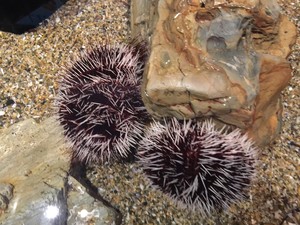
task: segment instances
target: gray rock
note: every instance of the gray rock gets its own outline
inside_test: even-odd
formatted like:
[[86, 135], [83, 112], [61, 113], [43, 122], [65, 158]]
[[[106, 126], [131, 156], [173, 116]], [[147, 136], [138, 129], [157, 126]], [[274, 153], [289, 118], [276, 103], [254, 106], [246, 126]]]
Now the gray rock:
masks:
[[[84, 214], [83, 209], [89, 210], [86, 212], [95, 212], [94, 218], [94, 224], [113, 224], [113, 209], [106, 207], [98, 201], [87, 194], [84, 188], [77, 183], [68, 173], [70, 165], [70, 155], [67, 150], [61, 128], [54, 118], [50, 118], [38, 125], [33, 119], [29, 119], [16, 124], [7, 129], [0, 131], [0, 196], [0, 225], [7, 225], [17, 224], [30, 225], [35, 225], [86, 224], [90, 224], [78, 216], [74, 216], [74, 212]], [[67, 208], [70, 203], [70, 209]], [[76, 207], [79, 211], [74, 210]], [[69, 217], [70, 222], [67, 223]]]
[[77, 225], [88, 224], [101, 225], [116, 224], [115, 219], [117, 215], [115, 211], [110, 208], [106, 207], [103, 203], [90, 196], [87, 192], [86, 188], [81, 185], [78, 181], [71, 177], [69, 177], [68, 186], [69, 184], [69, 190], [67, 204], [68, 202], [69, 212], [68, 225]]
[[[67, 218], [66, 191], [66, 184], [68, 175], [69, 163], [69, 156], [65, 151], [65, 145], [61, 130], [54, 118], [49, 118], [39, 125], [32, 119], [18, 123], [3, 131], [0, 135], [1, 142], [0, 149], [1, 154], [0, 159], [1, 163], [0, 168], [0, 183], [7, 182], [14, 186], [14, 194], [5, 212], [0, 217], [1, 224], [28, 224], [32, 225], [37, 224], [64, 224], [63, 221]], [[58, 213], [57, 217], [52, 213]]]
[[12, 199], [13, 195], [13, 185], [12, 185], [8, 183], [0, 183], [0, 211], [3, 210], [7, 209], [9, 202]]

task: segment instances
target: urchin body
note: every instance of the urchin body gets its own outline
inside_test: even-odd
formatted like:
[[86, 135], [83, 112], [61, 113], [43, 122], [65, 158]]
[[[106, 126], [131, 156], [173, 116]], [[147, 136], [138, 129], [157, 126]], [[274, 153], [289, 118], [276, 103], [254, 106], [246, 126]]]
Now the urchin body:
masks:
[[214, 211], [227, 208], [230, 204], [244, 198], [254, 174], [254, 170], [256, 150], [251, 141], [248, 140], [246, 136], [241, 134], [239, 130], [235, 130], [229, 133], [224, 130], [218, 131], [210, 120], [202, 123], [190, 120], [181, 122], [173, 118], [170, 120], [162, 122], [153, 122], [146, 132], [138, 151], [141, 166], [153, 185], [167, 194], [181, 206], [198, 211], [204, 215], [208, 215]]
[[141, 55], [146, 54], [144, 50], [136, 49], [136, 45], [118, 45], [114, 46], [102, 45], [93, 48], [84, 53], [68, 66], [61, 75], [60, 87], [56, 103], [58, 110], [59, 120], [64, 129], [64, 132], [70, 144], [73, 151], [72, 155], [75, 159], [85, 163], [98, 162], [105, 162], [122, 158], [126, 158], [136, 144], [143, 131], [144, 124], [142, 119], [146, 112], [141, 99], [140, 94], [141, 74], [143, 70], [144, 62], [140, 61]]

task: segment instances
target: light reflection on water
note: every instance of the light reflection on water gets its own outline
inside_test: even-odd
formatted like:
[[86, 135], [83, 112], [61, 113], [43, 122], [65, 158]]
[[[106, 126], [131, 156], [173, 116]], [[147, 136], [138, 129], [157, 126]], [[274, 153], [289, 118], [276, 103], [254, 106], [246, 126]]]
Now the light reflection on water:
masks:
[[46, 209], [44, 213], [45, 218], [50, 220], [53, 219], [54, 219], [59, 215], [60, 211], [58, 207], [54, 205], [49, 205]]

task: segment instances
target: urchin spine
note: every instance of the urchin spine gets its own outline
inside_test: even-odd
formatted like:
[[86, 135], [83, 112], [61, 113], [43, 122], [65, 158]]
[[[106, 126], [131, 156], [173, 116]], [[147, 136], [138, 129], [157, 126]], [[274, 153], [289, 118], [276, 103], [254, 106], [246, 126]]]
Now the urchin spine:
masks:
[[237, 129], [230, 132], [226, 131], [226, 127], [218, 131], [210, 119], [201, 123], [191, 120], [180, 122], [174, 118], [163, 122], [154, 121], [147, 130], [138, 150], [138, 156], [141, 166], [147, 175], [152, 185], [161, 190], [173, 199], [179, 206], [198, 211], [203, 215], [207, 215], [218, 209], [225, 209], [235, 202], [245, 197], [245, 189], [249, 188], [250, 182], [253, 178], [255, 174], [256, 149], [251, 141]]
[[139, 51], [132, 46], [128, 45], [118, 45], [114, 46], [106, 45], [99, 45], [81, 54], [76, 61], [71, 63], [63, 72], [58, 95], [56, 102], [60, 122], [64, 128], [65, 134], [71, 145], [73, 150], [73, 156], [79, 160], [87, 163], [94, 162], [105, 162], [113, 159], [124, 158], [131, 152], [131, 148], [135, 146], [143, 131], [144, 122], [140, 117], [146, 116], [146, 110], [142, 102], [139, 91], [141, 82], [141, 74], [143, 70], [144, 62], [139, 61], [140, 59]]

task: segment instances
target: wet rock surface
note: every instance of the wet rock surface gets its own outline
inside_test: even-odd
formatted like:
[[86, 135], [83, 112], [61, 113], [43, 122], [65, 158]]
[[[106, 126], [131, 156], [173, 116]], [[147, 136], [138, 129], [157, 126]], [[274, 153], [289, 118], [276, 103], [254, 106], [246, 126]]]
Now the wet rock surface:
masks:
[[9, 202], [12, 199], [13, 195], [13, 185], [12, 185], [8, 183], [0, 183], [0, 216], [2, 211], [7, 209]]
[[48, 118], [39, 125], [32, 119], [25, 120], [1, 131], [0, 136], [1, 143], [0, 148], [0, 224], [6, 225], [17, 224], [35, 225], [81, 224], [88, 224], [92, 220], [96, 224], [113, 224], [116, 215], [113, 208], [109, 208], [87, 193], [87, 189], [75, 180], [69, 173], [70, 161], [61, 129], [54, 118]]
[[[144, 75], [143, 98], [148, 111], [157, 118], [172, 116], [179, 118], [212, 117], [218, 122], [241, 128], [260, 145], [264, 145], [270, 142], [278, 133], [281, 127], [281, 113], [282, 109], [280, 94], [291, 78], [291, 68], [286, 58], [290, 52], [291, 45], [295, 42], [296, 34], [296, 28], [285, 16], [281, 15], [279, 6], [276, 1], [195, 1], [173, 0], [161, 0], [157, 1], [132, 1], [132, 29], [134, 34], [140, 33], [145, 35], [151, 35], [150, 42], [150, 56]], [[145, 8], [140, 5], [151, 7], [151, 11]]]
[[106, 206], [101, 202], [89, 195], [86, 188], [77, 181], [77, 180], [70, 176], [68, 181], [69, 189], [67, 204], [68, 204], [69, 212], [68, 224], [71, 225], [92, 224], [95, 225], [105, 225], [118, 224], [115, 217], [119, 217], [115, 210]]

